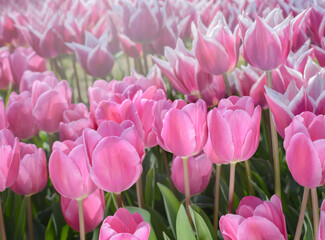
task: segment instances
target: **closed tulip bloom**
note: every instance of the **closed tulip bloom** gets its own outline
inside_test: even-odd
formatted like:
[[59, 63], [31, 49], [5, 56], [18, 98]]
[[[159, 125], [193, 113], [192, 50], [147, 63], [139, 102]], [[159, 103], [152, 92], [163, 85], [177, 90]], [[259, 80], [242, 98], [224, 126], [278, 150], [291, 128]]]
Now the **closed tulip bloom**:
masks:
[[119, 34], [119, 38], [121, 46], [122, 49], [125, 54], [130, 57], [135, 58], [139, 57], [141, 55], [142, 51], [142, 45], [134, 42], [125, 35], [123, 34]]
[[33, 114], [33, 108], [31, 96], [31, 92], [25, 91], [19, 94], [12, 92], [9, 98], [6, 109], [9, 128], [14, 134], [16, 136], [23, 139], [27, 139], [36, 135], [39, 131], [38, 124]]
[[86, 31], [85, 36], [85, 44], [81, 44], [73, 42], [74, 43], [66, 43], [75, 53], [78, 61], [83, 70], [92, 76], [97, 77], [104, 77], [110, 73], [113, 67], [114, 63], [114, 59], [112, 55], [109, 50], [108, 41], [108, 37], [107, 32], [103, 33], [103, 34], [100, 38], [96, 38], [95, 36], [90, 33]]
[[139, 136], [138, 131], [134, 124], [130, 121], [124, 121], [120, 124], [112, 121], [105, 121], [100, 124], [97, 131], [90, 129], [85, 129], [83, 133], [83, 137], [90, 167], [90, 173], [91, 177], [98, 187], [108, 192], [119, 193], [128, 189], [138, 180], [142, 172], [142, 162], [145, 152], [142, 137]]
[[[206, 154], [202, 154], [197, 156], [192, 156], [188, 158], [188, 170], [189, 178], [190, 192], [191, 196], [193, 196], [202, 193], [208, 185], [211, 176], [212, 170], [212, 164], [210, 160], [204, 155]], [[174, 156], [173, 161], [171, 167], [171, 178], [175, 186], [179, 192], [185, 194], [184, 179], [183, 165], [183, 161], [181, 157]]]
[[18, 138], [15, 138], [13, 134], [10, 131], [6, 129], [2, 129], [1, 131], [0, 129], [0, 157], [1, 155], [0, 161], [1, 165], [0, 170], [0, 192], [2, 192], [7, 188], [11, 186], [15, 181], [17, 177], [18, 174], [20, 161], [19, 156], [19, 142]]
[[284, 19], [280, 9], [276, 8], [268, 14], [265, 19], [260, 18], [256, 13], [255, 16], [255, 20], [254, 24], [248, 17], [243, 16], [239, 16], [239, 24], [243, 43], [242, 48], [242, 54], [246, 61], [255, 67], [265, 71], [270, 71], [278, 67], [286, 60], [291, 48], [291, 25], [290, 21], [291, 17]]
[[4, 90], [8, 89], [11, 83], [13, 83], [13, 77], [10, 65], [10, 61], [9, 58], [10, 54], [9, 50], [5, 47], [1, 47], [3, 48], [0, 48], [0, 89]]
[[14, 184], [9, 188], [14, 192], [21, 195], [25, 195], [30, 196], [39, 192], [43, 190], [47, 183], [47, 162], [45, 154], [43, 149], [41, 148], [38, 149], [35, 145], [31, 144], [20, 143], [20, 163], [18, 175], [16, 180]]
[[[104, 217], [105, 204], [105, 200], [103, 190], [98, 189], [82, 200], [85, 229], [85, 232], [90, 232], [94, 230], [102, 221]], [[67, 198], [61, 195], [61, 209], [64, 217], [69, 226], [74, 230], [79, 232], [79, 224], [78, 205], [78, 201], [74, 199]]]
[[212, 148], [219, 159], [218, 164], [226, 164], [234, 161], [237, 162], [248, 160], [256, 152], [259, 142], [260, 132], [261, 110], [260, 106], [257, 106], [254, 110], [254, 103], [252, 98], [247, 96], [240, 98], [236, 96], [232, 96], [227, 99], [222, 99], [219, 104], [218, 107], [209, 112], [208, 122], [209, 136]]
[[87, 106], [82, 103], [78, 103], [80, 104], [71, 104], [69, 108], [63, 112], [63, 115], [62, 122], [60, 122], [59, 133], [61, 142], [62, 141], [66, 140], [70, 140], [74, 141], [75, 140], [82, 135], [82, 131], [86, 128], [93, 128], [93, 123], [88, 110]]
[[21, 78], [19, 89], [20, 92], [27, 91], [32, 92], [32, 90], [34, 82], [38, 81], [46, 83], [51, 86], [53, 86], [57, 85], [58, 81], [55, 75], [52, 71], [37, 72], [29, 71], [31, 70], [26, 70], [23, 74]]
[[286, 160], [290, 171], [294, 179], [301, 185], [309, 188], [313, 188], [324, 185], [325, 181], [324, 167], [323, 166], [325, 139], [325, 115], [316, 115], [311, 112], [305, 112], [293, 118], [292, 122], [285, 130], [285, 134], [284, 147], [286, 151]]
[[229, 28], [226, 22], [224, 15], [219, 11], [215, 16], [207, 29], [201, 22], [200, 25], [201, 25], [199, 29], [195, 28], [193, 23], [194, 46], [193, 46], [195, 54], [203, 70], [210, 73], [215, 75], [219, 75], [224, 74], [233, 70], [236, 66], [238, 61], [240, 40], [238, 34], [232, 32]]
[[100, 229], [99, 240], [148, 240], [149, 238], [151, 228], [149, 223], [145, 222], [140, 214], [136, 212], [132, 214], [126, 209], [120, 208], [115, 212], [114, 216], [108, 216], [104, 221]]
[[3, 100], [4, 99], [0, 98], [0, 130], [6, 128], [7, 128], [8, 125], [7, 120], [6, 111]]
[[225, 240], [269, 240], [273, 239], [282, 240], [287, 240], [287, 233], [285, 219], [284, 215], [282, 211], [282, 206], [280, 198], [276, 195], [273, 195], [269, 201], [263, 201], [257, 197], [251, 196], [244, 197], [240, 202], [236, 214], [229, 214], [222, 216], [219, 222], [220, 226], [220, 230]]
[[323, 200], [320, 211], [320, 216], [318, 232], [317, 236], [317, 240], [323, 240], [325, 237], [325, 200]]
[[53, 151], [50, 157], [49, 162], [49, 174], [52, 181], [53, 185], [58, 192], [65, 197], [78, 200], [82, 199], [86, 197], [95, 191], [97, 187], [90, 177], [86, 155], [83, 144], [76, 144], [71, 141], [67, 140], [62, 143], [56, 141], [53, 146]]
[[155, 119], [154, 126], [154, 131], [156, 132], [158, 144], [165, 150], [171, 152], [176, 155], [182, 157], [187, 157], [198, 154], [203, 148], [207, 139], [207, 108], [206, 104], [203, 100], [199, 100], [195, 103], [186, 104], [186, 102], [182, 100], [177, 100], [173, 102], [162, 100], [157, 103], [157, 104], [154, 110]]
[[46, 70], [46, 59], [43, 58], [39, 56], [30, 48], [27, 49], [22, 47], [19, 47], [15, 49], [15, 50], [10, 56], [10, 63], [14, 80], [15, 85], [18, 86], [20, 85], [21, 78], [24, 72], [27, 70], [38, 72], [42, 72]]
[[59, 130], [59, 123], [62, 121], [63, 111], [69, 108], [69, 106], [71, 103], [71, 97], [72, 93], [67, 81], [63, 80], [56, 85], [50, 85], [45, 82], [36, 81], [33, 85], [32, 94], [33, 114], [37, 122], [40, 129], [47, 132], [53, 133]]

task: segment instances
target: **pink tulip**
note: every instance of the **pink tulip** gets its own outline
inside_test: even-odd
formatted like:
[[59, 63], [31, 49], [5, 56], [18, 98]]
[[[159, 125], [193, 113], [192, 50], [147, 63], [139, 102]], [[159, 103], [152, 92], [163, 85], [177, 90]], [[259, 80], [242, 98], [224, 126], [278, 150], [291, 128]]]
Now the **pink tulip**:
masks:
[[280, 198], [276, 195], [273, 195], [269, 201], [263, 201], [256, 197], [250, 196], [244, 197], [241, 201], [235, 214], [229, 214], [222, 216], [219, 222], [220, 226], [220, 230], [225, 240], [260, 240], [265, 239], [269, 240], [273, 239], [282, 240], [287, 240], [287, 233], [285, 219], [284, 215], [282, 211], [282, 206]]
[[58, 82], [58, 81], [55, 75], [52, 71], [38, 72], [33, 72], [29, 70], [26, 70], [23, 74], [21, 78], [19, 89], [20, 92], [27, 91], [32, 92], [33, 84], [37, 81], [44, 82], [51, 86], [55, 86]]
[[134, 3], [133, 5], [132, 1], [127, 1], [123, 2], [123, 13], [124, 33], [132, 40], [136, 42], [150, 42], [156, 39], [160, 32], [162, 24], [163, 16], [159, 6], [157, 2], [153, 1], [149, 1], [139, 0]]
[[202, 23], [197, 23], [201, 25], [197, 30], [193, 24], [193, 31], [194, 39], [193, 48], [196, 56], [203, 70], [212, 74], [217, 75], [226, 74], [224, 73], [231, 72], [236, 66], [238, 61], [240, 40], [238, 34], [233, 34], [229, 28], [226, 22], [224, 15], [219, 11], [215, 16], [207, 29]]
[[325, 238], [325, 200], [323, 200], [320, 211], [320, 216], [318, 232], [317, 236], [317, 240], [321, 240]]
[[309, 21], [307, 25], [307, 30], [310, 37], [314, 44], [320, 45], [323, 39], [325, 30], [324, 23], [325, 19], [324, 14], [324, 8], [319, 5], [316, 4], [315, 3], [311, 9], [309, 17]]
[[313, 188], [324, 185], [325, 181], [325, 177], [323, 164], [325, 135], [324, 128], [325, 130], [325, 115], [316, 115], [310, 112], [305, 112], [293, 118], [292, 122], [285, 130], [285, 134], [284, 147], [286, 151], [286, 158], [289, 169], [294, 179], [301, 185], [309, 188]]
[[49, 174], [52, 181], [53, 185], [58, 192], [65, 197], [78, 200], [82, 199], [86, 197], [95, 191], [97, 187], [92, 180], [89, 172], [87, 159], [83, 144], [78, 144], [68, 140], [61, 143], [56, 141], [53, 146], [53, 151], [50, 157], [49, 162]]
[[149, 223], [145, 222], [140, 214], [136, 212], [132, 214], [126, 209], [120, 208], [115, 212], [114, 216], [108, 216], [104, 221], [100, 229], [99, 240], [148, 240], [151, 228]]
[[3, 100], [4, 99], [0, 98], [0, 130], [1, 130], [8, 127], [6, 112]]
[[20, 163], [18, 175], [16, 180], [14, 184], [9, 188], [14, 192], [21, 195], [26, 195], [30, 196], [39, 192], [43, 190], [47, 183], [47, 162], [44, 150], [40, 148], [38, 149], [35, 145], [31, 144], [20, 143]]
[[9, 128], [14, 134], [16, 136], [23, 139], [27, 139], [36, 135], [39, 130], [37, 122], [33, 114], [33, 108], [32, 104], [31, 93], [27, 91], [24, 91], [19, 94], [12, 92], [9, 98], [6, 109]]
[[9, 88], [10, 84], [13, 83], [13, 77], [10, 65], [10, 61], [9, 59], [10, 53], [8, 49], [6, 47], [2, 47], [1, 49], [0, 47], [0, 89], [1, 89], [5, 90]]
[[308, 80], [307, 86], [302, 86], [299, 91], [294, 80], [289, 85], [285, 93], [283, 94], [269, 88], [265, 87], [266, 91], [266, 95], [265, 96], [269, 106], [273, 114], [276, 128], [279, 134], [284, 138], [284, 130], [291, 122], [294, 116], [298, 115], [304, 111], [311, 111], [317, 114], [325, 114], [325, 109], [324, 105], [325, 97], [323, 91], [325, 88], [324, 81], [324, 77], [319, 74], [317, 74]]
[[226, 99], [221, 100], [218, 107], [209, 112], [208, 121], [208, 125], [210, 142], [208, 141], [209, 146], [205, 147], [205, 151], [209, 152], [213, 149], [215, 153], [208, 153], [208, 155], [214, 154], [218, 157], [215, 163], [220, 164], [227, 164], [234, 161], [236, 162], [248, 160], [256, 151], [259, 143], [260, 131], [261, 109], [258, 105], [254, 110], [254, 103], [252, 97], [244, 97], [240, 98], [236, 96], [233, 96]]
[[51, 85], [45, 82], [36, 81], [33, 85], [32, 94], [33, 114], [38, 123], [39, 128], [44, 131], [49, 132], [55, 132], [59, 130], [59, 124], [62, 120], [64, 110], [68, 109], [71, 102], [71, 97], [72, 93], [67, 81], [63, 80], [56, 85]]
[[10, 63], [14, 80], [15, 85], [18, 86], [20, 85], [21, 78], [24, 72], [27, 70], [38, 72], [42, 72], [46, 70], [46, 59], [43, 58], [39, 56], [30, 48], [27, 49], [22, 47], [19, 47], [15, 49], [15, 50], [10, 56]]
[[127, 36], [123, 34], [119, 34], [119, 38], [121, 46], [122, 49], [125, 54], [130, 57], [135, 58], [139, 57], [141, 55], [142, 51], [142, 45], [134, 42], [127, 37]]
[[154, 124], [154, 130], [157, 135], [157, 139], [158, 143], [163, 149], [181, 157], [187, 157], [198, 154], [203, 148], [207, 139], [207, 108], [206, 104], [203, 100], [199, 100], [195, 103], [186, 104], [186, 102], [182, 100], [177, 100], [172, 103], [171, 101], [161, 100], [157, 104], [154, 110], [155, 119]]
[[[207, 186], [211, 177], [212, 169], [212, 164], [210, 160], [204, 155], [206, 154], [202, 154], [197, 156], [192, 156], [188, 158], [188, 171], [189, 177], [190, 195], [193, 196], [199, 194], [203, 192]], [[175, 186], [179, 192], [185, 194], [184, 179], [183, 165], [183, 161], [181, 157], [174, 156], [173, 161], [171, 167], [171, 178]]]
[[270, 71], [281, 65], [286, 59], [289, 53], [291, 46], [290, 38], [291, 39], [290, 29], [291, 29], [290, 17], [284, 19], [281, 15], [281, 9], [275, 9], [267, 15], [265, 19], [260, 18], [256, 13], [255, 16], [256, 19], [254, 23], [247, 17], [243, 16], [239, 16], [239, 20], [241, 33], [240, 32], [243, 43], [242, 48], [242, 54], [246, 61], [255, 67], [265, 71]]
[[105, 121], [100, 124], [97, 131], [90, 129], [85, 129], [83, 133], [84, 142], [89, 164], [91, 177], [98, 187], [108, 192], [119, 193], [128, 189], [138, 180], [142, 172], [142, 163], [145, 152], [142, 138], [138, 135], [138, 131], [135, 125], [130, 121], [124, 121], [120, 124], [112, 121]]
[[75, 52], [78, 61], [83, 70], [92, 76], [97, 77], [104, 77], [110, 73], [113, 67], [114, 63], [114, 59], [109, 49], [108, 44], [108, 36], [106, 32], [98, 39], [90, 33], [86, 31], [85, 36], [85, 44], [83, 45], [75, 42], [66, 44]]
[[0, 45], [5, 45], [6, 43], [10, 43], [13, 39], [17, 38], [18, 32], [15, 26], [14, 27], [14, 22], [9, 13], [5, 13], [0, 15]]
[[[82, 200], [84, 221], [85, 227], [85, 232], [90, 232], [94, 230], [102, 221], [104, 217], [105, 204], [105, 200], [103, 190], [97, 189], [91, 194]], [[78, 205], [78, 201], [74, 199], [65, 198], [64, 196], [61, 196], [61, 209], [64, 217], [69, 226], [74, 230], [79, 232], [79, 222]]]
[[88, 110], [87, 106], [82, 103], [78, 103], [80, 104], [71, 104], [69, 108], [63, 112], [63, 115], [62, 122], [60, 122], [59, 133], [60, 137], [60, 141], [69, 140], [75, 141], [73, 140], [75, 140], [82, 135], [82, 131], [86, 128], [93, 128], [93, 123]]
[[8, 130], [7, 129], [4, 129], [0, 130], [0, 153], [1, 157], [0, 162], [1, 162], [0, 173], [0, 192], [2, 192], [7, 188], [14, 184], [18, 174], [20, 161], [19, 160], [19, 142], [18, 138], [15, 138], [13, 134]]

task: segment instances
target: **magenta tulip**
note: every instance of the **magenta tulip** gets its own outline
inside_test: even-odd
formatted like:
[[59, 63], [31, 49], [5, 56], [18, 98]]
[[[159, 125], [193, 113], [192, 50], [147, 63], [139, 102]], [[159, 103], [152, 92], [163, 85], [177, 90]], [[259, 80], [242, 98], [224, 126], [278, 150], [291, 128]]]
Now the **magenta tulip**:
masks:
[[40, 148], [38, 149], [35, 145], [31, 144], [20, 143], [20, 163], [18, 175], [16, 180], [14, 184], [9, 188], [14, 192], [21, 195], [25, 195], [30, 196], [39, 192], [43, 190], [47, 183], [47, 162], [44, 150]]
[[[85, 229], [86, 232], [90, 232], [94, 230], [102, 221], [104, 217], [105, 204], [105, 200], [103, 190], [97, 189], [91, 194], [82, 200]], [[79, 231], [79, 224], [78, 205], [78, 201], [74, 199], [65, 198], [64, 196], [61, 196], [61, 209], [64, 217], [69, 226], [76, 231]]]
[[176, 100], [172, 103], [171, 101], [161, 100], [157, 104], [154, 110], [155, 119], [154, 124], [154, 131], [156, 132], [158, 144], [165, 150], [171, 152], [176, 155], [182, 157], [187, 157], [198, 154], [203, 148], [207, 139], [207, 108], [206, 104], [203, 100], [199, 100], [195, 103], [186, 104], [186, 102], [182, 100]]
[[215, 16], [207, 29], [201, 22], [197, 30], [193, 24], [193, 31], [194, 39], [193, 48], [196, 56], [203, 70], [210, 73], [215, 75], [219, 75], [224, 74], [233, 70], [236, 66], [238, 61], [240, 40], [238, 34], [233, 34], [229, 28], [226, 22], [224, 15], [219, 11]]
[[49, 162], [49, 174], [52, 181], [53, 185], [58, 192], [63, 196], [68, 198], [80, 200], [86, 197], [95, 191], [97, 187], [92, 180], [90, 176], [87, 159], [83, 144], [76, 144], [71, 141], [67, 140], [62, 143], [56, 141], [53, 146], [53, 151], [50, 157]]
[[134, 124], [130, 121], [124, 121], [120, 124], [112, 121], [105, 121], [100, 124], [97, 131], [90, 129], [85, 129], [83, 133], [84, 142], [90, 168], [90, 173], [91, 177], [98, 187], [108, 192], [119, 193], [128, 189], [138, 180], [142, 172], [142, 162], [145, 152], [142, 138], [138, 135], [138, 131]]
[[19, 156], [19, 142], [18, 138], [15, 138], [14, 136], [10, 131], [6, 129], [2, 129], [1, 131], [0, 129], [0, 154], [1, 158], [0, 160], [1, 164], [0, 171], [0, 192], [2, 192], [7, 188], [11, 186], [15, 181], [17, 177], [18, 174], [20, 161]]
[[1, 89], [5, 90], [9, 88], [10, 84], [14, 83], [13, 82], [13, 77], [10, 65], [10, 61], [9, 58], [10, 54], [9, 50], [5, 47], [1, 47], [3, 48], [0, 48], [0, 89]]
[[268, 14], [265, 19], [260, 18], [256, 13], [255, 16], [255, 20], [254, 24], [248, 17], [243, 16], [239, 16], [240, 32], [243, 43], [242, 48], [242, 54], [246, 61], [255, 67], [265, 71], [270, 71], [278, 67], [286, 60], [291, 48], [291, 33], [290, 35], [291, 26], [290, 17], [284, 19], [281, 13], [281, 9], [276, 8]]
[[269, 201], [263, 201], [256, 197], [250, 196], [244, 197], [241, 201], [235, 214], [229, 214], [222, 216], [219, 223], [220, 225], [220, 230], [225, 240], [248, 240], [246, 239], [255, 240], [273, 240], [271, 239], [283, 240], [287, 240], [287, 235], [285, 219], [284, 215], [282, 211], [282, 206], [280, 198], [276, 195], [273, 195]]
[[68, 109], [71, 102], [71, 97], [72, 93], [67, 81], [63, 80], [56, 85], [52, 86], [44, 82], [37, 81], [33, 83], [32, 98], [33, 110], [33, 114], [38, 123], [39, 128], [44, 131], [52, 133], [59, 130], [59, 124], [62, 120], [64, 110]]
[[60, 141], [69, 140], [75, 141], [73, 140], [75, 140], [82, 135], [82, 131], [86, 128], [93, 128], [93, 123], [88, 110], [87, 106], [82, 103], [78, 103], [80, 104], [71, 104], [69, 108], [63, 112], [62, 122], [60, 122], [59, 133], [60, 137]]
[[211, 146], [214, 151], [213, 154], [217, 155], [220, 162], [215, 162], [218, 164], [225, 164], [233, 162], [238, 162], [248, 160], [256, 151], [259, 143], [260, 131], [261, 109], [258, 105], [254, 110], [254, 103], [252, 97], [244, 97], [240, 98], [236, 96], [233, 96], [226, 99], [221, 100], [218, 107], [209, 112], [208, 122], [209, 136], [211, 142]]
[[[197, 156], [192, 156], [188, 158], [188, 170], [189, 178], [190, 192], [191, 196], [199, 194], [203, 192], [207, 186], [211, 177], [212, 169], [212, 164], [210, 160], [204, 155], [206, 154], [202, 154]], [[173, 161], [171, 167], [171, 179], [173, 183], [179, 192], [185, 194], [184, 179], [183, 165], [183, 161], [181, 157], [174, 156]]]
[[114, 216], [108, 216], [104, 221], [100, 229], [99, 240], [148, 240], [151, 228], [149, 223], [145, 222], [140, 214], [136, 212], [132, 214], [126, 209], [120, 208], [115, 212]]
[[43, 58], [39, 56], [30, 48], [27, 49], [22, 47], [19, 47], [15, 49], [15, 51], [9, 56], [14, 82], [16, 86], [20, 85], [21, 78], [24, 72], [27, 70], [38, 72], [42, 72], [46, 70], [46, 59]]
[[286, 160], [290, 171], [294, 179], [301, 185], [309, 188], [313, 188], [324, 185], [325, 181], [325, 177], [323, 163], [324, 156], [325, 131], [324, 133], [325, 125], [325, 115], [316, 115], [310, 112], [304, 112], [292, 119], [292, 123], [285, 129], [285, 134], [284, 147], [286, 151]]
[[325, 237], [325, 200], [323, 200], [320, 211], [320, 218], [318, 232], [317, 236], [317, 240], [323, 240]]
[[39, 131], [38, 124], [33, 114], [33, 108], [32, 104], [31, 93], [27, 91], [24, 91], [19, 94], [12, 92], [9, 98], [6, 109], [9, 128], [14, 134], [16, 136], [23, 139], [27, 139], [36, 135]]

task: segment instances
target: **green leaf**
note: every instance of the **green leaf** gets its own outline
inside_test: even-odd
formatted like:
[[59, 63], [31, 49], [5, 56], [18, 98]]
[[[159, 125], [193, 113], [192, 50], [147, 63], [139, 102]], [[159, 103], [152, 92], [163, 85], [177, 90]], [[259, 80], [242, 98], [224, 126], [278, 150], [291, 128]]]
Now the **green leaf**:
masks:
[[152, 222], [152, 225], [155, 230], [156, 235], [157, 233], [157, 238], [159, 239], [163, 239], [163, 232], [168, 235], [169, 238], [172, 238], [172, 234], [170, 230], [168, 230], [165, 222], [163, 218], [160, 213], [153, 209], [149, 207], [147, 207], [147, 209], [150, 213]]
[[156, 235], [151, 223], [151, 217], [149, 212], [141, 208], [130, 206], [126, 206], [125, 208], [132, 214], [136, 212], [140, 214], [143, 218], [145, 222], [149, 223], [151, 226], [150, 234], [149, 236], [149, 240], [157, 240]]
[[52, 214], [47, 226], [45, 234], [45, 240], [54, 240], [55, 238], [56, 233], [55, 226], [53, 220], [54, 217], [53, 214]]
[[150, 168], [146, 176], [145, 193], [145, 204], [148, 206], [152, 206], [154, 186], [154, 168]]
[[176, 219], [179, 208], [181, 204], [180, 203], [173, 193], [165, 186], [161, 184], [157, 183], [160, 190], [163, 196], [164, 203], [168, 221], [175, 237], [176, 237]]
[[305, 232], [303, 240], [316, 239], [316, 236], [314, 239], [313, 234], [314, 236], [313, 231], [313, 227], [310, 220], [308, 216], [308, 213], [307, 215], [306, 213], [304, 222], [303, 224]]
[[183, 205], [181, 205], [178, 212], [176, 222], [176, 227], [177, 239], [180, 240], [196, 240], [195, 235], [192, 228], [187, 216], [186, 211]]
[[164, 240], [170, 240], [170, 239], [164, 231], [163, 234]]
[[[19, 211], [17, 215], [15, 215], [15, 226], [14, 240], [19, 239], [19, 240], [24, 238], [25, 229], [26, 221], [26, 198], [23, 198], [22, 201], [19, 201], [20, 205], [20, 207], [16, 207], [20, 210]], [[15, 199], [16, 197], [18, 195], [15, 195]]]
[[[212, 224], [209, 219], [205, 212], [202, 209], [195, 205], [192, 205], [190, 209], [190, 211], [192, 218], [195, 225], [196, 230], [198, 237], [199, 240], [204, 239], [217, 239], [217, 237]], [[195, 217], [195, 219], [193, 219], [193, 217]]]
[[66, 224], [62, 229], [61, 232], [60, 240], [67, 240], [68, 238], [69, 230], [69, 228], [70, 230], [69, 225]]

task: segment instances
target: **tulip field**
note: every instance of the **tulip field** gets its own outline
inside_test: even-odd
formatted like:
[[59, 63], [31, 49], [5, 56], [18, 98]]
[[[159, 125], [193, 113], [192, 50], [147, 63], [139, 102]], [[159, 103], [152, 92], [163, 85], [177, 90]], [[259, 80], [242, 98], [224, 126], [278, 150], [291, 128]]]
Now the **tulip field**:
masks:
[[325, 2], [319, 0], [45, 0], [0, 0], [0, 240], [273, 240], [325, 240]]

